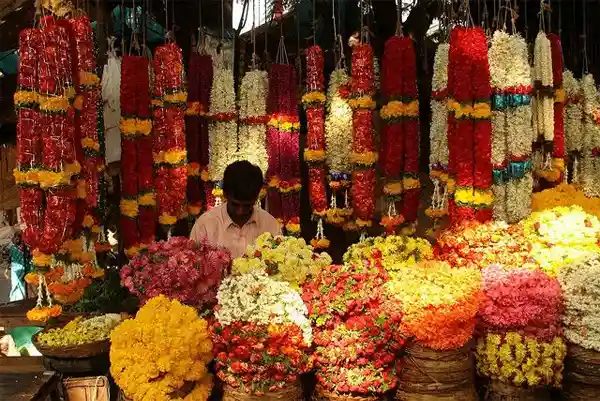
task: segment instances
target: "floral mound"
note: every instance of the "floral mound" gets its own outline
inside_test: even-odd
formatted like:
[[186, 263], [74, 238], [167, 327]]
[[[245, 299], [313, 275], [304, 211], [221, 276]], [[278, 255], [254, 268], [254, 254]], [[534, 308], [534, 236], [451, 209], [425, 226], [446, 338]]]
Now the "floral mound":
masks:
[[587, 257], [576, 263], [567, 266], [562, 269], [558, 277], [564, 293], [565, 309], [563, 324], [566, 338], [571, 342], [585, 348], [600, 351], [600, 255], [595, 254]]
[[280, 389], [288, 384], [296, 381], [299, 375], [311, 369], [311, 362], [308, 356], [308, 351], [312, 342], [312, 330], [307, 316], [307, 310], [298, 293], [288, 283], [274, 280], [261, 271], [253, 271], [248, 273], [226, 278], [220, 286], [215, 315], [217, 322], [210, 332], [215, 346], [217, 376], [225, 383], [244, 392], [259, 395]]
[[133, 401], [206, 401], [212, 389], [212, 377], [205, 366], [212, 360], [212, 343], [209, 338], [208, 325], [206, 321], [199, 318], [197, 313], [192, 307], [186, 306], [175, 300], [171, 301], [162, 295], [148, 301], [139, 311], [134, 319], [126, 320], [112, 332], [110, 356], [111, 367], [110, 371], [116, 382], [127, 398]]
[[300, 238], [281, 236], [274, 236], [268, 232], [258, 237], [254, 245], [248, 247], [246, 254], [242, 257], [234, 260], [232, 268], [233, 274], [241, 274], [256, 270], [264, 271], [275, 279], [288, 282], [294, 285], [301, 285], [307, 277], [314, 276], [323, 268], [332, 263], [331, 257], [326, 253], [315, 253], [313, 248]]
[[600, 199], [587, 197], [582, 189], [575, 185], [562, 183], [556, 187], [532, 194], [532, 210], [535, 212], [550, 209], [561, 206], [561, 207], [578, 206], [582, 208], [585, 212], [600, 218]]
[[476, 322], [476, 315], [481, 293], [481, 273], [476, 269], [472, 268], [454, 269], [444, 262], [434, 261], [425, 263], [412, 267], [406, 267], [399, 272], [396, 278], [387, 284], [387, 292], [400, 303], [404, 314], [400, 328], [406, 336], [413, 337], [423, 346], [436, 350], [450, 350], [459, 348], [469, 341], [473, 334]]
[[389, 276], [380, 264], [367, 262], [353, 265], [348, 264], [341, 266], [334, 265], [325, 269], [313, 280], [306, 282], [303, 288], [303, 298], [308, 307], [310, 317], [315, 327], [315, 364], [317, 380], [324, 389], [330, 392], [346, 394], [350, 393], [360, 395], [383, 393], [397, 385], [394, 363], [395, 357], [402, 349], [404, 341], [397, 329], [402, 317], [401, 313], [385, 295], [384, 284]]
[[399, 269], [405, 266], [411, 266], [423, 260], [428, 260], [432, 258], [433, 254], [432, 248], [428, 241], [420, 238], [414, 238], [405, 236], [391, 235], [392, 236], [369, 238], [351, 246], [344, 255], [344, 263], [357, 264], [365, 260], [380, 260], [383, 267], [390, 273]]
[[172, 299], [176, 299], [185, 304], [204, 310], [214, 305], [219, 284], [227, 272], [231, 263], [231, 258], [228, 251], [214, 246], [203, 240], [198, 244], [183, 237], [174, 237], [166, 241], [152, 243], [145, 252], [133, 258], [128, 265], [121, 269], [121, 276], [122, 284], [126, 287], [144, 303], [155, 296], [164, 295]]

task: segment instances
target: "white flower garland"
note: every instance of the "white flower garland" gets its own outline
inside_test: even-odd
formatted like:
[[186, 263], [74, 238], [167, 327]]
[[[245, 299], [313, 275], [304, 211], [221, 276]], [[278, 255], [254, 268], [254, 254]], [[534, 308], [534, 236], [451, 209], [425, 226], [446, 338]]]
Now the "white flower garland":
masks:
[[586, 193], [590, 196], [600, 196], [600, 177], [597, 175], [600, 174], [600, 160], [592, 154], [593, 150], [600, 147], [600, 125], [595, 122], [595, 113], [600, 112], [600, 95], [596, 86], [594, 78], [592, 74], [588, 74], [583, 77], [582, 88], [584, 100], [583, 105], [584, 116], [582, 146], [582, 153], [581, 180], [585, 188]]
[[[209, 162], [208, 169], [210, 180], [217, 182], [222, 180], [224, 171], [228, 164], [233, 161], [237, 152], [237, 123], [235, 119], [226, 121], [216, 120], [211, 121], [209, 128]], [[211, 92], [210, 114], [213, 116], [221, 114], [235, 113], [236, 109], [233, 70], [223, 67], [215, 68], [213, 84]]]
[[332, 150], [327, 152], [327, 164], [331, 172], [340, 173], [349, 173], [351, 169], [350, 157], [352, 141], [352, 110], [349, 105], [347, 100], [340, 97], [339, 92], [340, 87], [349, 84], [350, 78], [344, 69], [336, 69], [331, 74], [327, 95], [328, 101], [328, 111], [325, 123], [325, 132], [327, 149]]
[[571, 71], [565, 69], [563, 79], [566, 98], [564, 125], [565, 123], [565, 146], [570, 158], [573, 163], [572, 168], [572, 182], [576, 184], [580, 184], [581, 172], [581, 167], [580, 158], [582, 150], [583, 132], [583, 120], [584, 116], [583, 109], [583, 102], [582, 83], [576, 79]]
[[265, 272], [256, 270], [242, 275], [227, 277], [221, 284], [217, 295], [218, 305], [215, 316], [221, 325], [228, 325], [234, 322], [247, 322], [263, 324], [295, 324], [299, 326], [303, 333], [304, 342], [310, 346], [312, 342], [312, 331], [310, 322], [307, 317], [308, 311], [299, 293], [292, 288], [289, 283], [273, 280]]
[[[535, 84], [540, 85], [547, 90], [553, 88], [551, 45], [549, 40], [544, 32], [540, 31], [536, 38], [534, 48], [534, 61], [533, 76]], [[538, 138], [542, 138], [546, 141], [553, 141], [554, 137], [554, 97], [537, 92], [533, 102], [534, 114], [534, 122]]]
[[266, 123], [261, 123], [253, 122], [249, 124], [244, 122], [245, 119], [258, 119], [265, 118], [266, 114], [266, 97], [268, 82], [268, 73], [265, 71], [256, 70], [247, 72], [242, 80], [240, 88], [239, 115], [241, 122], [239, 128], [238, 144], [239, 150], [237, 159], [246, 160], [260, 167], [265, 176], [268, 168], [268, 158], [266, 146]]
[[[447, 121], [448, 111], [447, 106], [447, 94], [442, 101], [432, 98], [431, 102], [432, 118], [430, 132], [431, 149], [430, 156], [430, 166], [437, 165], [448, 166]], [[447, 92], [448, 74], [449, 44], [443, 43], [439, 45], [435, 55], [433, 76], [432, 81], [432, 92], [437, 94]]]

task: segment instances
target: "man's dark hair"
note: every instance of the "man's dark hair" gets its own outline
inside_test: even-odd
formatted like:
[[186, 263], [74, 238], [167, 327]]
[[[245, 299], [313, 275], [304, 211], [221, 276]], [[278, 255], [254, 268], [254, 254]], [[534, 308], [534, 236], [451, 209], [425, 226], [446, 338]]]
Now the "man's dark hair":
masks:
[[223, 181], [223, 192], [226, 197], [241, 201], [253, 201], [257, 199], [263, 186], [263, 175], [261, 169], [257, 166], [245, 160], [230, 163], [225, 170]]

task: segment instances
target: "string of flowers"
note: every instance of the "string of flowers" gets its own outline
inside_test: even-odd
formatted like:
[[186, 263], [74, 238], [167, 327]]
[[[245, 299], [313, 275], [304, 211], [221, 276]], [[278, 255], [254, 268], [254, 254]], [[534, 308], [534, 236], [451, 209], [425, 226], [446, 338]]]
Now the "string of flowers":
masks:
[[229, 163], [233, 161], [237, 152], [237, 115], [233, 73], [232, 69], [222, 62], [215, 66], [214, 79], [210, 96], [210, 112], [209, 141], [209, 161], [208, 168], [209, 178], [213, 185], [213, 189], [212, 194], [215, 199], [215, 204], [219, 204], [222, 199], [222, 191], [220, 185], [225, 169]]
[[584, 115], [583, 126], [581, 180], [585, 191], [588, 196], [596, 196], [600, 195], [600, 179], [598, 178], [600, 173], [600, 142], [600, 114], [600, 95], [596, 87], [595, 80], [592, 74], [586, 74], [583, 78], [582, 82], [583, 100], [583, 109]]
[[580, 81], [576, 79], [571, 71], [565, 70], [563, 75], [564, 79], [564, 87], [566, 96], [564, 126], [565, 124], [565, 146], [569, 159], [572, 163], [571, 174], [571, 182], [579, 185], [581, 177], [581, 167], [580, 162], [582, 154], [583, 128], [583, 99], [582, 86]]
[[199, 60], [198, 74], [200, 74], [198, 95], [199, 101], [198, 107], [200, 108], [199, 114], [200, 116], [198, 133], [199, 137], [199, 162], [200, 178], [202, 182], [201, 188], [203, 191], [205, 207], [207, 210], [214, 205], [215, 200], [212, 194], [213, 187], [210, 179], [210, 175], [208, 170], [210, 154], [210, 147], [209, 130], [210, 124], [208, 112], [210, 108], [211, 95], [213, 82], [213, 61], [211, 55], [203, 55]]
[[326, 171], [325, 167], [326, 155], [325, 120], [325, 107], [326, 97], [324, 91], [324, 57], [322, 48], [316, 45], [306, 49], [306, 91], [301, 100], [306, 110], [307, 122], [307, 145], [304, 151], [304, 158], [309, 166], [308, 174], [309, 196], [313, 216], [317, 221], [317, 228], [315, 236], [311, 243], [318, 248], [325, 249], [329, 247], [329, 242], [325, 236], [323, 229], [323, 218], [327, 215], [328, 201], [326, 189]]
[[270, 118], [267, 129], [267, 152], [269, 159], [269, 165], [267, 174], [268, 192], [267, 204], [270, 213], [279, 220], [288, 234], [296, 236], [300, 234], [300, 192], [301, 188], [299, 150], [299, 123], [295, 84], [296, 80], [296, 72], [293, 66], [285, 64], [273, 64], [269, 76], [269, 90], [267, 108]]
[[446, 43], [442, 43], [438, 47], [436, 51], [433, 70], [431, 99], [430, 104], [432, 114], [430, 132], [430, 174], [434, 187], [430, 207], [426, 210], [426, 214], [432, 219], [437, 220], [447, 214], [448, 200], [448, 192], [453, 189], [448, 187], [448, 109], [447, 105], [448, 99], [448, 61], [450, 45]]
[[492, 106], [493, 111], [492, 120], [493, 131], [492, 150], [494, 204], [493, 207], [494, 219], [514, 223], [526, 217], [530, 212], [530, 200], [533, 182], [531, 174], [531, 152], [533, 137], [531, 122], [531, 83], [527, 46], [521, 35], [511, 35], [501, 31], [495, 31], [489, 53], [489, 57], [492, 87], [494, 92]]
[[451, 172], [455, 175], [456, 187], [454, 198], [448, 203], [452, 224], [467, 220], [488, 221], [492, 216], [493, 193], [490, 188], [492, 181], [491, 146], [492, 131], [490, 98], [491, 89], [485, 32], [479, 28], [465, 28], [459, 27], [452, 30], [450, 43], [448, 88], [452, 99], [448, 103], [451, 112], [449, 118], [449, 144]]
[[375, 192], [377, 175], [375, 167], [378, 157], [374, 135], [373, 120], [373, 110], [376, 106], [373, 96], [375, 80], [373, 62], [373, 50], [370, 44], [358, 44], [353, 47], [352, 56], [352, 74], [351, 85], [352, 97], [348, 102], [353, 111], [353, 133], [351, 161], [354, 166], [354, 170], [352, 174], [352, 196], [353, 214], [358, 228], [370, 227], [375, 216]]
[[338, 68], [331, 73], [327, 95], [327, 115], [325, 121], [326, 160], [329, 171], [328, 182], [332, 193], [330, 203], [327, 212], [327, 222], [334, 225], [343, 225], [353, 213], [348, 202], [348, 191], [351, 181], [351, 168], [350, 157], [352, 141], [352, 110], [348, 103], [350, 79], [344, 69]]
[[188, 163], [187, 200], [188, 204], [187, 209], [190, 218], [195, 219], [202, 211], [203, 190], [200, 176], [201, 172], [200, 161], [200, 120], [205, 113], [199, 100], [201, 58], [206, 57], [194, 51], [190, 56], [188, 64], [188, 93], [187, 106], [185, 114], [186, 138], [186, 143]]
[[382, 133], [380, 163], [384, 181], [383, 191], [386, 196], [388, 205], [387, 212], [382, 218], [381, 223], [388, 233], [394, 233], [399, 226], [406, 221], [401, 209], [399, 214], [395, 205], [402, 205], [403, 186], [402, 175], [406, 156], [405, 141], [407, 134], [405, 130], [404, 118], [418, 109], [411, 106], [412, 99], [405, 100], [403, 96], [405, 81], [408, 82], [408, 69], [414, 66], [409, 65], [405, 67], [403, 58], [405, 47], [412, 45], [412, 40], [407, 37], [394, 36], [386, 41], [383, 60], [382, 91], [387, 102], [381, 110], [381, 116], [385, 123]]
[[533, 79], [534, 83], [533, 114], [534, 135], [536, 136], [536, 150], [534, 156], [534, 171], [536, 178], [544, 178], [545, 171], [553, 170], [552, 162], [550, 158], [552, 150], [552, 145], [554, 138], [554, 88], [551, 45], [550, 41], [544, 32], [540, 31], [536, 38], [534, 46], [534, 56]]
[[552, 33], [547, 35], [551, 44], [552, 66], [554, 94], [554, 134], [552, 148], [552, 168], [551, 172], [545, 172], [543, 177], [555, 185], [564, 179], [565, 173], [565, 130], [564, 123], [565, 91], [563, 85], [563, 58], [561, 41], [558, 35]]
[[155, 76], [153, 94], [156, 106], [153, 111], [154, 123], [153, 127], [155, 176], [154, 182], [156, 191], [158, 208], [158, 220], [168, 233], [179, 217], [183, 217], [186, 197], [187, 179], [187, 157], [185, 131], [185, 111], [187, 99], [187, 94], [184, 83], [184, 75], [181, 49], [174, 43], [169, 43], [157, 48], [154, 55], [153, 66]]
[[268, 120], [266, 109], [268, 75], [266, 71], [257, 70], [253, 70], [246, 73], [241, 83], [240, 90], [239, 113], [240, 119], [238, 139], [239, 154], [238, 157], [243, 160], [247, 160], [260, 168], [264, 176], [268, 168], [268, 158], [266, 146], [266, 124]]

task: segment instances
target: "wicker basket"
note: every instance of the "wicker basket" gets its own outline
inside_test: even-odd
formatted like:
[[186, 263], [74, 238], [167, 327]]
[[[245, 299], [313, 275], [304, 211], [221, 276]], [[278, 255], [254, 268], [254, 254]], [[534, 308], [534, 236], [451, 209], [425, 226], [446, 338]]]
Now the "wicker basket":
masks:
[[407, 347], [407, 354], [402, 363], [402, 370], [399, 377], [399, 388], [396, 394], [396, 401], [476, 401], [477, 397], [473, 381], [473, 361], [470, 351], [470, 346], [466, 345], [460, 349], [447, 351], [436, 351], [414, 343]]
[[551, 399], [549, 392], [545, 389], [528, 389], [514, 386], [494, 380], [489, 382], [484, 400], [485, 401], [547, 401]]
[[567, 357], [565, 361], [565, 373], [564, 398], [569, 401], [577, 401], [600, 400], [600, 352], [586, 349], [574, 344], [569, 343]]
[[317, 384], [315, 391], [315, 393], [312, 398], [312, 401], [380, 401], [385, 400], [385, 396], [372, 396], [364, 395], [364, 396], [348, 394], [333, 393], [328, 391], [321, 386]]
[[289, 384], [280, 390], [266, 393], [263, 395], [253, 395], [239, 390], [228, 385], [224, 385], [223, 396], [222, 401], [303, 401], [303, 395], [302, 388], [299, 382]]
[[32, 342], [39, 352], [43, 355], [47, 357], [66, 359], [76, 359], [87, 358], [103, 354], [108, 354], [110, 347], [110, 343], [109, 339], [101, 341], [73, 346], [64, 347], [60, 348], [43, 345], [38, 339], [39, 335], [47, 330], [47, 329], [33, 336]]

